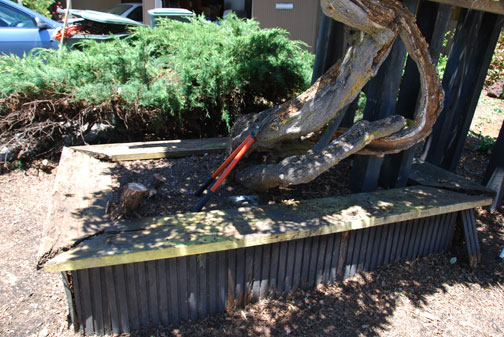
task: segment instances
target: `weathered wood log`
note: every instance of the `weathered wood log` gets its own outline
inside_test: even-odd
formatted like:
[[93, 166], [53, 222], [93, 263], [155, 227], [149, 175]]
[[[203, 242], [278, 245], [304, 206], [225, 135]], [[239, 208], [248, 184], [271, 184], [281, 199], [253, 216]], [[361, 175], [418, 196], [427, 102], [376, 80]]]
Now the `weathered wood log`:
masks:
[[[423, 140], [430, 134], [433, 125], [442, 108], [443, 93], [436, 69], [430, 58], [428, 46], [416, 25], [414, 16], [398, 2], [391, 0], [362, 0], [358, 2], [350, 0], [321, 0], [321, 5], [325, 15], [361, 31], [355, 38], [342, 61], [331, 68], [304, 93], [280, 105], [254, 115], [247, 116], [237, 121], [233, 127], [231, 137], [231, 148], [237, 147], [252, 130], [256, 130], [256, 140], [251, 151], [265, 152], [282, 149], [287, 142], [294, 143], [312, 133], [317, 132], [329, 122], [345, 111], [345, 107], [353, 101], [367, 82], [376, 74], [379, 68], [388, 55], [396, 37], [400, 36], [410, 56], [416, 63], [420, 74], [421, 94], [413, 120], [391, 133], [385, 130], [376, 133], [371, 142], [363, 142], [360, 133], [346, 133], [345, 143], [357, 146], [354, 150], [346, 148], [345, 153], [354, 153], [383, 156], [405, 150]], [[285, 175], [286, 165], [292, 159], [275, 164], [268, 164], [268, 170], [262, 163], [256, 168], [251, 167], [240, 172], [236, 176], [240, 182], [248, 182], [252, 176], [258, 178], [253, 187], [257, 190], [263, 190], [275, 186], [287, 184], [298, 184], [314, 179], [312, 173], [320, 174], [341, 160], [340, 148], [331, 143], [321, 152], [331, 153], [332, 162], [308, 173], [288, 175], [292, 178], [282, 179], [277, 178]], [[290, 170], [299, 171], [292, 166], [299, 165], [306, 170], [308, 163], [302, 164], [296, 160], [288, 165]], [[314, 160], [313, 167], [317, 166], [318, 157], [307, 153], [302, 160]], [[259, 172], [269, 177], [260, 178]]]
[[394, 115], [374, 122], [370, 122], [363, 120], [356, 123], [340, 137], [334, 140], [320, 152], [315, 152], [311, 150], [302, 155], [288, 157], [276, 164], [262, 164], [250, 166], [242, 171], [238, 176], [238, 181], [245, 186], [253, 190], [260, 191], [279, 186], [285, 187], [293, 184], [308, 183], [333, 166], [337, 164], [343, 159], [357, 152], [375, 139], [387, 136], [403, 128], [406, 123], [405, 119], [401, 116]]
[[148, 189], [142, 184], [138, 183], [128, 183], [125, 187], [121, 196], [120, 209], [123, 214], [132, 214], [149, 193]]

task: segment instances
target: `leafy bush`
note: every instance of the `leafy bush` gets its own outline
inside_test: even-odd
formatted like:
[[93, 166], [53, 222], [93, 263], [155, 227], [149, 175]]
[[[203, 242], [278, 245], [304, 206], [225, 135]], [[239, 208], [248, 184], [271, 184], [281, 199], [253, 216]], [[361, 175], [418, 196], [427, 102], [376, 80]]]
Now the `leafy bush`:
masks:
[[492, 60], [487, 73], [486, 81], [486, 85], [489, 86], [496, 82], [496, 81], [500, 80], [504, 78], [504, 31], [501, 31], [494, 53]]
[[[22, 5], [35, 11], [47, 17], [51, 17], [51, 14], [49, 8], [55, 1], [51, 0], [22, 0]], [[11, 0], [14, 1], [17, 3], [17, 0]]]
[[289, 41], [286, 30], [276, 29], [261, 30], [257, 22], [252, 20], [245, 21], [230, 15], [218, 25], [199, 17], [188, 23], [166, 19], [153, 29], [146, 27], [136, 27], [127, 39], [115, 38], [109, 42], [84, 41], [77, 50], [67, 51], [60, 56], [54, 50], [39, 50], [20, 59], [14, 56], [0, 58], [0, 130], [4, 144], [6, 135], [14, 136], [16, 128], [32, 126], [38, 121], [45, 128], [32, 130], [35, 136], [45, 135], [42, 141], [35, 144], [23, 144], [22, 147], [43, 150], [60, 140], [70, 132], [88, 132], [94, 123], [107, 121], [128, 129], [128, 136], [149, 134], [159, 137], [196, 137], [225, 135], [238, 114], [259, 110], [282, 101], [309, 87], [314, 56], [303, 49], [301, 42]]

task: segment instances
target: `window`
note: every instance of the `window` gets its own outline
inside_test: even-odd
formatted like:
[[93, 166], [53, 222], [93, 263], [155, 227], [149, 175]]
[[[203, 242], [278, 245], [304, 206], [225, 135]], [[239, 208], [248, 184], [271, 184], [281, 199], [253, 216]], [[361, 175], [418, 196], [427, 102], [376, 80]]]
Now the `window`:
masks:
[[19, 11], [6, 5], [0, 4], [0, 27], [21, 28], [36, 28], [37, 26], [33, 18], [27, 14]]
[[143, 21], [143, 14], [142, 7], [140, 6], [138, 7], [136, 7], [128, 16], [128, 18], [139, 22]]

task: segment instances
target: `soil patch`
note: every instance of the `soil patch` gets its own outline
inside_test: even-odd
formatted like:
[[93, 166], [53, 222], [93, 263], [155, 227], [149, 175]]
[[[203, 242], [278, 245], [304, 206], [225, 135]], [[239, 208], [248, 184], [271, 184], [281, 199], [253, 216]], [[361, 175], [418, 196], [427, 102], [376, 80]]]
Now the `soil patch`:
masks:
[[[126, 185], [133, 182], [140, 183], [149, 188], [153, 185], [154, 175], [158, 174], [166, 178], [167, 182], [158, 189], [156, 194], [142, 202], [135, 215], [140, 217], [161, 216], [190, 212], [200, 199], [194, 193], [226, 159], [225, 154], [209, 154], [202, 156], [195, 156], [173, 159], [132, 161], [119, 163], [111, 170], [115, 186], [112, 205], [111, 214], [118, 214], [117, 208], [119, 204], [122, 192]], [[333, 196], [350, 194], [349, 183], [349, 177], [351, 166], [351, 159], [347, 159], [326, 172], [310, 183], [282, 188], [271, 189], [266, 193], [258, 194], [234, 182], [229, 178], [220, 187], [207, 203], [204, 210], [225, 209], [234, 208], [242, 206], [272, 204], [294, 200], [303, 200]]]
[[[324, 286], [308, 292], [298, 291], [286, 297], [264, 299], [257, 303], [198, 322], [183, 322], [178, 328], [156, 329], [138, 332], [136, 336], [256, 336], [261, 335], [328, 336], [504, 336], [504, 263], [496, 258], [504, 246], [504, 206], [493, 212], [483, 209], [477, 209], [478, 234], [482, 256], [481, 263], [476, 270], [471, 270], [465, 260], [464, 248], [457, 241], [451, 251], [442, 255], [434, 255], [408, 262], [394, 263], [373, 272], [360, 274], [335, 285]], [[67, 306], [60, 275], [36, 270], [36, 257], [44, 220], [50, 200], [56, 169], [49, 173], [33, 168], [8, 172], [0, 176], [0, 285], [0, 336], [79, 336], [67, 322]], [[480, 101], [493, 102], [478, 108], [471, 130], [496, 138], [504, 117], [497, 102], [485, 97]], [[477, 151], [475, 146], [480, 144], [478, 139], [468, 139], [457, 173], [476, 182], [481, 182], [482, 171], [488, 158], [488, 151]], [[216, 163], [203, 164], [202, 158], [198, 158], [198, 179], [193, 184], [199, 186], [225, 158], [215, 158]], [[344, 183], [349, 180], [344, 176], [321, 180], [319, 189], [325, 189], [325, 184]], [[178, 192], [184, 194], [195, 190], [177, 185]], [[195, 174], [181, 165], [180, 171], [186, 175]], [[298, 185], [296, 195], [308, 192]], [[332, 170], [342, 171], [345, 161]], [[224, 190], [233, 186], [228, 182], [220, 188]], [[281, 195], [281, 200], [289, 200], [289, 195]], [[195, 198], [187, 204], [193, 207]], [[171, 207], [176, 211], [182, 211], [178, 207]], [[288, 193], [280, 189], [278, 193]]]

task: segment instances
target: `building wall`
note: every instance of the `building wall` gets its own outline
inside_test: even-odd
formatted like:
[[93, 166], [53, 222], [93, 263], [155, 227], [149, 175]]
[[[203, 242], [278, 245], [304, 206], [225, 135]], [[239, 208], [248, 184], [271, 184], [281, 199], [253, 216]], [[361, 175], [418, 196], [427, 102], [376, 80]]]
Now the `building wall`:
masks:
[[143, 10], [143, 21], [146, 25], [147, 24], [150, 22], [150, 18], [148, 12], [147, 12], [148, 10], [156, 8], [156, 1], [154, 0], [142, 0]]
[[[290, 32], [290, 37], [295, 40], [300, 40], [305, 42], [309, 45], [312, 52], [315, 52], [318, 31], [320, 20], [322, 13], [319, 0], [294, 0], [288, 1], [254, 0], [252, 4], [252, 17], [260, 22], [261, 28], [272, 28], [276, 27], [283, 28]], [[277, 4], [287, 5], [291, 5], [293, 9], [277, 9]]]
[[77, 9], [85, 9], [101, 11], [113, 6], [114, 5], [122, 2], [119, 0], [76, 0], [72, 1], [72, 8]]

